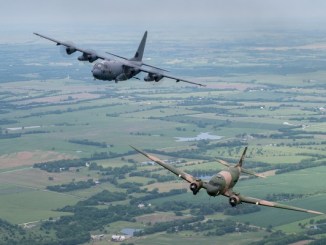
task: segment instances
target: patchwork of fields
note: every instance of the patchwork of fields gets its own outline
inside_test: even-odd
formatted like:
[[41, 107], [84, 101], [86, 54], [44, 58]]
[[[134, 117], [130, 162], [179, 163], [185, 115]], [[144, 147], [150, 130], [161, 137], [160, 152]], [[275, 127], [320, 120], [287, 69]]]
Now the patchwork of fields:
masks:
[[[45, 240], [56, 239], [56, 227], [48, 229], [41, 225], [47, 220], [54, 222], [61, 216], [75, 216], [80, 203], [105, 190], [116, 194], [123, 193], [126, 198], [100, 202], [93, 208], [99, 210], [120, 205], [128, 209], [137, 209], [138, 204], [152, 205], [131, 218], [105, 222], [93, 230], [88, 230], [89, 234], [114, 234], [125, 228], [145, 229], [157, 223], [174, 222], [201, 214], [200, 205], [204, 204], [213, 209], [217, 205], [229, 205], [225, 197], [209, 198], [203, 190], [195, 197], [190, 192], [164, 195], [174, 190], [188, 189], [188, 185], [134, 152], [129, 145], [144, 149], [201, 178], [208, 178], [223, 168], [215, 159], [221, 158], [236, 163], [245, 146], [249, 147], [244, 165], [256, 171], [273, 173], [266, 179], [241, 179], [235, 189], [243, 194], [265, 199], [268, 195], [294, 194], [291, 198], [281, 198], [276, 201], [326, 213], [326, 147], [326, 99], [326, 70], [303, 72], [243, 74], [202, 76], [195, 79], [206, 81], [207, 87], [201, 88], [168, 81], [158, 85], [132, 80], [116, 84], [95, 82], [79, 78], [57, 78], [41, 70], [35, 80], [4, 81], [0, 83], [0, 218], [15, 224], [33, 223], [32, 228], [26, 229], [34, 235], [43, 234]], [[250, 244], [261, 239], [272, 231], [280, 230], [287, 234], [307, 234], [311, 224], [326, 216], [317, 216], [262, 207], [256, 212], [234, 215], [218, 212], [204, 214], [206, 220], [229, 220], [259, 228], [241, 234], [241, 244]], [[220, 236], [207, 235], [207, 231], [189, 230], [185, 229], [166, 236], [165, 230], [129, 239], [134, 244], [166, 244], [178, 240], [178, 244], [197, 244], [201, 242], [239, 244], [237, 231]], [[84, 159], [82, 164], [58, 168], [58, 171], [48, 171], [33, 164], [38, 163], [64, 162], [68, 159]], [[177, 141], [177, 137], [194, 138], [202, 133], [222, 137], [214, 140], [186, 141]], [[166, 206], [182, 205], [186, 205], [184, 209], [165, 210]], [[62, 188], [73, 188], [62, 191], [53, 191], [49, 186], [58, 186]], [[91, 180], [93, 185], [75, 188]], [[325, 237], [326, 233], [322, 233], [311, 238]], [[240, 54], [232, 53], [236, 57], [243, 59]], [[151, 218], [143, 218], [147, 211]], [[265, 49], [263, 55], [271, 55]], [[0, 236], [0, 240], [6, 238], [5, 234]], [[97, 244], [108, 244], [99, 240]], [[67, 211], [68, 206], [76, 209]], [[40, 57], [44, 61], [49, 57]], [[60, 74], [64, 74], [65, 70], [60, 70]], [[307, 224], [302, 228], [299, 224]]]

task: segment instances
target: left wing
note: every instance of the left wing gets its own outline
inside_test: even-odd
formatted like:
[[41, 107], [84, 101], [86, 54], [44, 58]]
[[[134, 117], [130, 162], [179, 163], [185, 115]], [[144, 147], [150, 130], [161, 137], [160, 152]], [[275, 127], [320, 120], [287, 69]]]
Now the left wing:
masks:
[[[286, 205], [274, 202], [272, 202], [261, 199], [250, 197], [239, 195], [237, 195], [241, 202], [258, 205], [276, 208], [291, 210], [302, 212], [310, 213], [315, 214], [324, 214], [324, 213], [312, 210], [309, 210], [293, 206]], [[226, 194], [226, 196], [230, 196], [230, 194]]]
[[140, 150], [130, 145], [130, 147], [131, 147], [135, 150], [149, 159], [155, 162], [160, 165], [166, 169], [170, 171], [179, 177], [185, 180], [190, 183], [192, 183], [196, 181], [196, 178], [191, 175], [184, 172], [180, 170], [169, 164], [164, 163], [163, 161], [158, 158]]
[[158, 158], [140, 150], [130, 145], [132, 148], [149, 159], [155, 162], [176, 175], [180, 178], [181, 178], [190, 183], [190, 189], [193, 193], [195, 196], [201, 188], [202, 188], [206, 189], [208, 193], [215, 193], [209, 195], [218, 195], [219, 191], [220, 191], [219, 188], [206, 182], [196, 178], [193, 176], [187, 173], [180, 170], [169, 164], [167, 164]]
[[108, 60], [109, 58], [105, 56], [101, 55], [94, 51], [80, 48], [68, 42], [64, 42], [47, 36], [37, 33], [32, 33], [38, 36], [56, 43], [56, 45], [61, 45], [66, 47], [66, 51], [69, 55], [77, 51], [81, 52], [84, 54], [78, 58], [80, 61], [84, 61], [87, 60], [90, 62], [92, 62], [98, 59]]

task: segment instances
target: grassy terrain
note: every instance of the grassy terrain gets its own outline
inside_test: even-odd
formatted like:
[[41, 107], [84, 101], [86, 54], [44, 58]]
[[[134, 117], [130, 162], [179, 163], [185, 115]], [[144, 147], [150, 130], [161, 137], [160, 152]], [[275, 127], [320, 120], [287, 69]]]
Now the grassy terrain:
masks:
[[[168, 81], [158, 85], [132, 80], [116, 84], [93, 82], [84, 73], [89, 67], [80, 68], [81, 72], [71, 71], [71, 67], [55, 67], [56, 73], [36, 66], [24, 66], [24, 59], [20, 60], [22, 68], [21, 77], [9, 79], [3, 75], [0, 85], [0, 133], [0, 217], [15, 224], [44, 220], [67, 214], [55, 210], [68, 205], [73, 205], [104, 190], [127, 193], [127, 189], [118, 186], [129, 182], [141, 185], [140, 189], [151, 191], [157, 188], [159, 193], [177, 189], [188, 188], [188, 184], [176, 179], [168, 182], [158, 182], [154, 177], [134, 176], [116, 176], [118, 185], [106, 182], [84, 189], [60, 193], [46, 190], [47, 186], [66, 184], [72, 182], [95, 180], [105, 177], [99, 170], [92, 171], [84, 166], [57, 173], [50, 173], [32, 167], [34, 163], [88, 157], [100, 152], [112, 153], [121, 155], [95, 161], [99, 166], [117, 168], [124, 166], [136, 166], [135, 172], [140, 171], [165, 177], [173, 175], [157, 166], [143, 164], [148, 160], [131, 151], [130, 144], [143, 149], [162, 151], [157, 156], [163, 159], [182, 160], [177, 166], [198, 176], [211, 176], [223, 168], [214, 159], [219, 158], [235, 163], [239, 160], [244, 147], [249, 146], [244, 166], [264, 165], [253, 168], [258, 171], [273, 170], [303, 163], [305, 168], [271, 176], [266, 179], [240, 180], [235, 190], [249, 196], [264, 198], [269, 194], [293, 193], [304, 195], [300, 198], [278, 201], [282, 203], [325, 212], [325, 183], [326, 166], [310, 167], [312, 163], [324, 163], [326, 134], [325, 111], [325, 72], [323, 67], [325, 58], [324, 50], [315, 54], [315, 58], [307, 61], [293, 51], [279, 52], [277, 62], [272, 58], [276, 55], [268, 51], [263, 52], [250, 47], [238, 40], [239, 50], [228, 47], [224, 49], [212, 44], [208, 46], [215, 52], [206, 52], [211, 64], [202, 65], [194, 60], [176, 69], [176, 73], [191, 69], [188, 75], [207, 82], [207, 88], [201, 88]], [[218, 213], [206, 217], [216, 220], [230, 218], [238, 222], [246, 222], [264, 228], [271, 226], [287, 233], [307, 232], [297, 224], [320, 218], [312, 215], [262, 207], [260, 212], [233, 216], [228, 216]], [[176, 241], [181, 244], [239, 244], [239, 234], [230, 234], [219, 237], [207, 237], [201, 233], [181, 232], [176, 234], [158, 233], [130, 240], [135, 244], [170, 244]], [[203, 189], [197, 196], [188, 193], [149, 200], [154, 207], [168, 201], [183, 201], [191, 203], [228, 203], [225, 197], [209, 198]], [[118, 221], [107, 225], [102, 230], [90, 231], [96, 233], [107, 232], [109, 237], [123, 228], [140, 228], [145, 225], [137, 217], [136, 222]], [[177, 142], [176, 137], [193, 138], [204, 132], [223, 137], [219, 140]], [[262, 231], [241, 234], [241, 244], [247, 244], [260, 239], [268, 233]], [[130, 199], [146, 195], [143, 193], [129, 193], [128, 199], [112, 203], [127, 205]], [[105, 143], [107, 147], [70, 142], [84, 139], [99, 143]], [[216, 55], [222, 60], [235, 58], [238, 62], [222, 65]], [[259, 66], [261, 56], [269, 58], [264, 69]], [[316, 66], [316, 70], [306, 70], [307, 62]], [[48, 56], [39, 56], [39, 62], [48, 62]], [[38, 72], [35, 79], [29, 80], [32, 71]], [[173, 217], [175, 213], [167, 212], [165, 217]], [[53, 56], [58, 62], [62, 58]], [[70, 73], [72, 78], [64, 78]], [[189, 150], [188, 155], [184, 155], [185, 150]], [[104, 241], [95, 244], [108, 244]], [[291, 56], [291, 62], [286, 62]]]

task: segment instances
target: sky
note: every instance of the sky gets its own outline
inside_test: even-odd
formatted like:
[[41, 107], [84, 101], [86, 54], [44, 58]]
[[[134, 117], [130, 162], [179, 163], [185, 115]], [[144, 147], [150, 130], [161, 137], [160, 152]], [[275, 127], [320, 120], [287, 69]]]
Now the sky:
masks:
[[275, 0], [271, 1], [257, 0], [143, 0], [27, 0], [0, 0], [0, 26], [5, 27], [19, 28], [28, 25], [32, 25], [36, 28], [40, 26], [79, 25], [86, 25], [91, 24], [127, 26], [139, 25], [144, 26], [158, 26], [193, 25], [197, 26], [204, 25], [233, 27], [238, 26], [250, 27], [261, 26], [271, 24], [290, 26], [302, 25], [318, 23], [326, 23], [326, 1], [322, 0]]
[[[192, 36], [191, 31], [197, 31], [196, 35], [209, 35], [214, 32], [216, 36], [223, 36], [223, 32], [228, 31], [234, 33], [275, 29], [282, 30], [296, 30], [300, 29], [326, 31], [326, 0], [320, 0], [199, 0], [63, 0], [0, 0], [0, 43], [11, 43], [32, 42], [37, 40], [32, 33], [37, 32], [78, 42], [88, 40], [84, 38], [102, 39], [110, 36], [126, 38], [120, 35], [128, 34], [132, 37], [147, 30], [154, 36], [163, 32], [167, 35], [185, 35]], [[201, 33], [197, 34], [199, 29]], [[77, 38], [80, 33], [80, 39]]]

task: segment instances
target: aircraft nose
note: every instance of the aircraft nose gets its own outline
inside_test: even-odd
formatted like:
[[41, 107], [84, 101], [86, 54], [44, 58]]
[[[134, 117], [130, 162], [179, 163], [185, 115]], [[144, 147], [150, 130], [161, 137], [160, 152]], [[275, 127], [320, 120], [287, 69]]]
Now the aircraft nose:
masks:
[[92, 71], [92, 73], [95, 78], [99, 78], [100, 77], [102, 72], [101, 71], [100, 69], [96, 68], [95, 67]]

